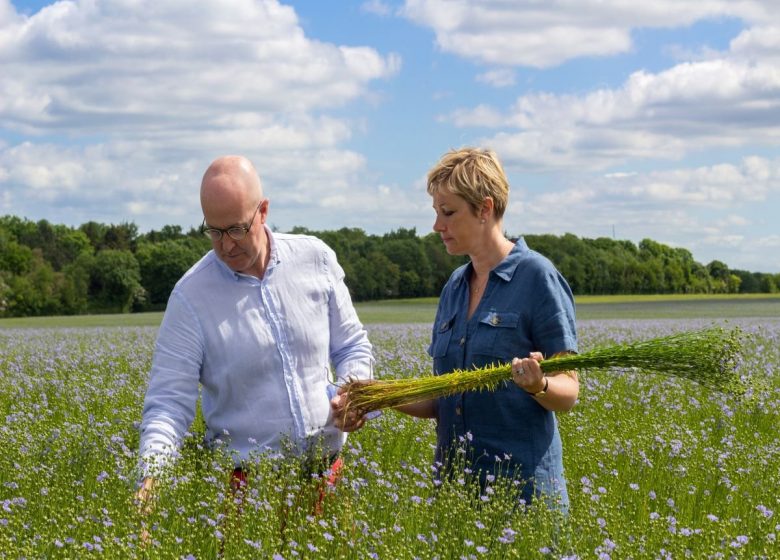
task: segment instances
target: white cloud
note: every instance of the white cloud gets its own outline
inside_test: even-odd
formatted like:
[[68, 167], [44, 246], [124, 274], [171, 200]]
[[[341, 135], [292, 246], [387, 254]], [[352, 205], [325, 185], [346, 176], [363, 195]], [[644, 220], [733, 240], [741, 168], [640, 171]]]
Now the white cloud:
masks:
[[135, 221], [142, 230], [174, 222], [198, 222], [197, 190], [203, 170], [214, 157], [226, 153], [244, 153], [255, 162], [280, 214], [293, 202], [316, 206], [322, 193], [353, 190], [366, 163], [362, 156], [344, 146], [360, 123], [329, 112], [355, 100], [372, 96], [371, 82], [395, 76], [402, 64], [397, 54], [382, 55], [370, 47], [336, 45], [306, 38], [293, 9], [274, 0], [231, 0], [188, 2], [183, 0], [115, 2], [81, 0], [55, 3], [30, 16], [17, 14], [7, 0], [0, 0], [0, 129], [27, 137], [16, 145], [0, 144], [0, 179], [4, 206], [17, 215], [45, 216], [52, 221], [78, 224], [91, 219], [105, 222]]
[[[521, 95], [510, 108], [502, 108], [481, 104], [472, 108], [460, 108], [438, 118], [460, 127], [497, 129], [496, 133], [478, 141], [497, 150], [509, 166], [534, 171], [603, 170], [642, 160], [676, 160], [710, 149], [780, 144], [780, 31], [780, 19], [771, 0], [745, 2], [664, 0], [651, 3], [629, 3], [619, 0], [577, 2], [578, 10], [565, 0], [543, 3], [524, 1], [508, 4], [499, 0], [476, 3], [438, 0], [407, 0], [404, 10], [405, 16], [436, 31], [440, 48], [489, 65], [525, 65], [547, 67], [574, 57], [594, 54], [594, 48], [606, 56], [629, 46], [610, 50], [599, 43], [611, 34], [601, 35], [606, 26], [627, 37], [634, 28], [685, 26], [704, 19], [736, 17], [751, 25], [732, 41], [728, 53], [707, 52], [662, 71], [637, 70], [618, 88], [602, 88], [581, 94], [558, 94], [541, 91]], [[476, 78], [490, 84], [499, 77], [487, 69]], [[556, 39], [557, 31], [570, 25], [578, 31]], [[667, 191], [659, 185], [659, 197]]]
[[780, 236], [755, 234], [751, 228], [761, 220], [758, 209], [768, 205], [775, 205], [780, 197], [780, 158], [772, 160], [754, 156], [745, 158], [737, 164], [726, 163], [692, 168], [681, 168], [663, 171], [615, 173], [586, 177], [551, 186], [542, 191], [522, 186], [522, 180], [513, 181], [512, 197], [505, 220], [505, 229], [511, 233], [547, 233], [562, 234], [571, 231], [582, 237], [615, 237], [636, 242], [648, 238], [672, 246], [682, 246], [691, 251], [699, 262], [706, 263], [715, 259], [724, 261], [732, 268], [759, 271], [777, 270], [780, 256], [774, 249], [780, 242]]
[[481, 74], [477, 75], [476, 80], [498, 88], [508, 87], [514, 85], [516, 81], [516, 77], [514, 71], [510, 69], [502, 68], [500, 69], [496, 69], [490, 70]]
[[381, 0], [369, 0], [362, 3], [360, 7], [361, 11], [384, 17], [388, 16], [392, 14], [394, 10], [390, 5], [385, 2]]
[[776, 248], [780, 249], [780, 235], [775, 234], [775, 235], [766, 236], [758, 239], [756, 244], [760, 248]]
[[506, 116], [500, 111], [487, 105], [479, 105], [472, 109], [457, 111], [449, 115], [441, 116], [439, 120], [446, 121], [451, 121], [455, 126], [462, 127], [478, 127], [499, 128], [506, 123]]
[[589, 56], [609, 56], [628, 52], [632, 48], [631, 33], [633, 29], [647, 27], [681, 27], [706, 19], [734, 17], [757, 23], [778, 20], [776, 2], [772, 0], [745, 0], [738, 2], [727, 0], [657, 0], [653, 2], [628, 2], [624, 0], [561, 0], [546, 2], [523, 0], [508, 2], [504, 0], [487, 0], [476, 3], [465, 0], [407, 0], [402, 12], [409, 20], [434, 30], [437, 45], [444, 51], [487, 64], [505, 66], [512, 65], [547, 68], [574, 58]]
[[751, 59], [772, 59], [777, 60], [780, 55], [780, 24], [774, 25], [758, 25], [742, 32], [734, 39], [730, 42], [730, 50], [734, 55]]
[[85, 1], [55, 3], [33, 16], [5, 25], [3, 51], [12, 54], [0, 81], [4, 102], [0, 102], [0, 120], [5, 126], [38, 131], [62, 127], [77, 127], [90, 132], [113, 132], [119, 125], [125, 133], [156, 126], [163, 128], [192, 127], [195, 115], [202, 126], [209, 126], [227, 112], [249, 112], [265, 114], [306, 112], [340, 105], [365, 93], [369, 81], [393, 75], [399, 62], [396, 56], [383, 57], [371, 48], [338, 46], [309, 40], [303, 34], [293, 10], [274, 1], [231, 0], [224, 2], [89, 2]]
[[677, 208], [687, 205], [703, 206], [726, 209], [738, 202], [742, 203], [766, 200], [770, 192], [780, 192], [780, 160], [771, 161], [764, 158], [750, 157], [745, 159], [738, 165], [726, 163], [689, 169], [685, 168], [667, 171], [658, 171], [621, 177], [612, 176], [602, 182], [600, 192], [613, 197], [640, 200], [643, 206], [664, 208], [669, 207], [671, 202]]
[[445, 118], [457, 126], [498, 128], [500, 132], [481, 141], [499, 151], [508, 163], [531, 169], [559, 169], [567, 167], [596, 170], [638, 159], [676, 159], [708, 148], [749, 146], [757, 144], [780, 145], [780, 67], [770, 63], [721, 59], [694, 63], [684, 63], [655, 74], [639, 71], [631, 75], [621, 88], [601, 89], [579, 96], [568, 94], [534, 93], [521, 96], [505, 111], [486, 105], [455, 111]]
[[[771, 160], [753, 156], [734, 164], [728, 163], [692, 168], [681, 168], [664, 171], [613, 173], [596, 176], [578, 176], [567, 183], [558, 183], [542, 190], [524, 187], [520, 181], [513, 181], [512, 198], [505, 220], [505, 228], [511, 233], [562, 233], [573, 232], [582, 237], [611, 237], [614, 230], [617, 239], [628, 239], [636, 243], [646, 237], [671, 246], [684, 246], [693, 252], [696, 259], [705, 263], [717, 258], [732, 267], [758, 271], [777, 269], [777, 262], [768, 267], [767, 258], [779, 236], [773, 235], [758, 236], [750, 232], [756, 221], [761, 222], [756, 209], [773, 204], [780, 198], [780, 159]], [[723, 249], [727, 247], [736, 251], [723, 255]]]

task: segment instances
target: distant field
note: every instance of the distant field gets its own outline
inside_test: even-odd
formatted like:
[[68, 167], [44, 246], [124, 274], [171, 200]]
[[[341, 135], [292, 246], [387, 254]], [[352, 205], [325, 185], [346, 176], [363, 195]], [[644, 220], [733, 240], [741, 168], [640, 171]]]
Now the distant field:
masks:
[[754, 317], [780, 318], [780, 294], [751, 294], [742, 296], [601, 296], [576, 298], [578, 319], [604, 319], [723, 318]]
[[[576, 298], [577, 318], [581, 320], [596, 319], [726, 318], [753, 317], [780, 318], [780, 294], [749, 294], [745, 295], [667, 295], [645, 296], [581, 296]], [[0, 319], [0, 328], [92, 327], [107, 326], [158, 326], [162, 317], [161, 311], [151, 313], [20, 318]], [[420, 298], [357, 303], [356, 308], [361, 319], [365, 324], [388, 323], [431, 323], [434, 318], [438, 298]]]

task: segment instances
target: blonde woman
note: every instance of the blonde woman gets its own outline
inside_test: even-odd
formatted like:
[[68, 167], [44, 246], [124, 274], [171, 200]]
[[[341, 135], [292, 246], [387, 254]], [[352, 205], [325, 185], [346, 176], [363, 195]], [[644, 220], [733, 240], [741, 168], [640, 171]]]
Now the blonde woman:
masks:
[[579, 382], [575, 371], [545, 376], [538, 365], [545, 357], [578, 351], [573, 296], [566, 281], [547, 258], [529, 249], [522, 238], [513, 243], [504, 236], [503, 217], [508, 202], [509, 186], [500, 161], [492, 151], [466, 148], [446, 153], [428, 174], [428, 189], [436, 216], [433, 229], [439, 233], [448, 253], [469, 256], [470, 262], [454, 271], [441, 294], [429, 350], [436, 374], [499, 363], [512, 363], [513, 381], [500, 385], [496, 391], [470, 392], [400, 407], [401, 412], [438, 421], [436, 459], [446, 467], [458, 442], [469, 442], [470, 467], [479, 474], [483, 484], [496, 469], [526, 481], [521, 497], [527, 503], [542, 495], [549, 505], [565, 513], [569, 508], [562, 461], [562, 449], [555, 412], [571, 410], [578, 398]]

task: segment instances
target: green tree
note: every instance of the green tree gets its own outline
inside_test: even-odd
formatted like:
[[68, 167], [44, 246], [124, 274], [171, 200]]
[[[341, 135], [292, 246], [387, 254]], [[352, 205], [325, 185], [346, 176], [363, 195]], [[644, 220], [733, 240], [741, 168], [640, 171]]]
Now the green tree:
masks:
[[63, 312], [67, 314], [81, 314], [89, 312], [91, 276], [95, 258], [91, 253], [86, 251], [81, 253], [70, 263], [65, 266], [62, 271], [63, 279], [61, 294], [61, 300]]
[[0, 270], [10, 275], [23, 275], [28, 273], [32, 268], [34, 258], [32, 249], [13, 240], [8, 240], [4, 241], [0, 238]]
[[81, 253], [92, 253], [94, 251], [89, 239], [83, 231], [64, 226], [58, 225], [53, 227], [54, 236], [51, 255], [44, 251], [44, 256], [52, 265], [55, 270], [61, 270], [68, 264], [76, 260]]
[[134, 306], [144, 304], [145, 293], [140, 280], [140, 267], [132, 252], [125, 250], [105, 249], [98, 252], [95, 256], [90, 277], [90, 289], [91, 307], [93, 311], [114, 312], [129, 312]]
[[780, 280], [780, 275], [761, 274], [759, 286], [759, 291], [762, 293], [777, 293], [779, 288], [778, 283]]
[[105, 233], [103, 248], [131, 251], [135, 250], [138, 233], [138, 228], [134, 223], [124, 222], [118, 225], [109, 225]]
[[358, 257], [353, 261], [352, 276], [345, 279], [356, 301], [384, 299], [399, 297], [400, 268], [383, 254], [377, 251], [373, 251], [366, 257]]
[[141, 283], [144, 287], [148, 296], [148, 304], [153, 308], [162, 308], [166, 303], [175, 284], [188, 269], [204, 255], [207, 250], [203, 245], [190, 238], [181, 238], [176, 240], [170, 239], [155, 243], [143, 242], [139, 244], [135, 255], [139, 265]]
[[730, 278], [730, 272], [726, 264], [717, 260], [713, 260], [706, 266], [710, 277], [712, 280], [713, 291], [717, 293], [728, 293]]
[[399, 297], [419, 297], [429, 295], [432, 291], [432, 272], [428, 257], [419, 238], [416, 234], [415, 229], [400, 229], [383, 235], [379, 249], [388, 259], [400, 268]]
[[34, 240], [37, 239], [38, 232], [38, 228], [36, 224], [29, 220], [20, 218], [16, 216], [7, 216], [0, 217], [0, 228], [8, 233], [11, 237], [19, 243], [31, 247], [36, 246]]
[[81, 225], [79, 228], [88, 238], [93, 249], [97, 250], [105, 247], [105, 238], [108, 227], [104, 224], [92, 221], [90, 221]]
[[164, 225], [160, 231], [152, 230], [138, 237], [138, 242], [145, 242], [158, 243], [163, 241], [176, 240], [180, 239], [185, 236], [183, 235], [181, 226], [175, 225]]
[[55, 315], [60, 313], [59, 297], [56, 290], [57, 286], [55, 273], [50, 264], [44, 260], [40, 249], [35, 248], [29, 270], [21, 275], [8, 276], [5, 280], [8, 288], [6, 294], [6, 315], [11, 316], [28, 316]]

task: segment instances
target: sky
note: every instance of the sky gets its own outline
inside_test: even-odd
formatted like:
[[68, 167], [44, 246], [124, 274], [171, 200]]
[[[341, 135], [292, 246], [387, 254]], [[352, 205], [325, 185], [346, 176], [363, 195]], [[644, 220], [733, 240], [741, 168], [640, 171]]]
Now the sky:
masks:
[[0, 214], [75, 226], [94, 220], [105, 224], [136, 223], [140, 232], [176, 224], [187, 230], [200, 225], [199, 184], [207, 165], [221, 154], [244, 154], [257, 166], [270, 206], [269, 225], [283, 232], [300, 225], [315, 231], [357, 227], [373, 235], [411, 227], [423, 235], [431, 231], [434, 215], [425, 187], [426, 174], [446, 150], [470, 145], [496, 150], [512, 186], [503, 228], [509, 235], [548, 234], [640, 241], [645, 238], [688, 250], [702, 265], [718, 259], [733, 269], [780, 273], [780, 11], [777, 0], [407, 0], [403, 1], [149, 0], [80, 0], [55, 2], [0, 0]]

